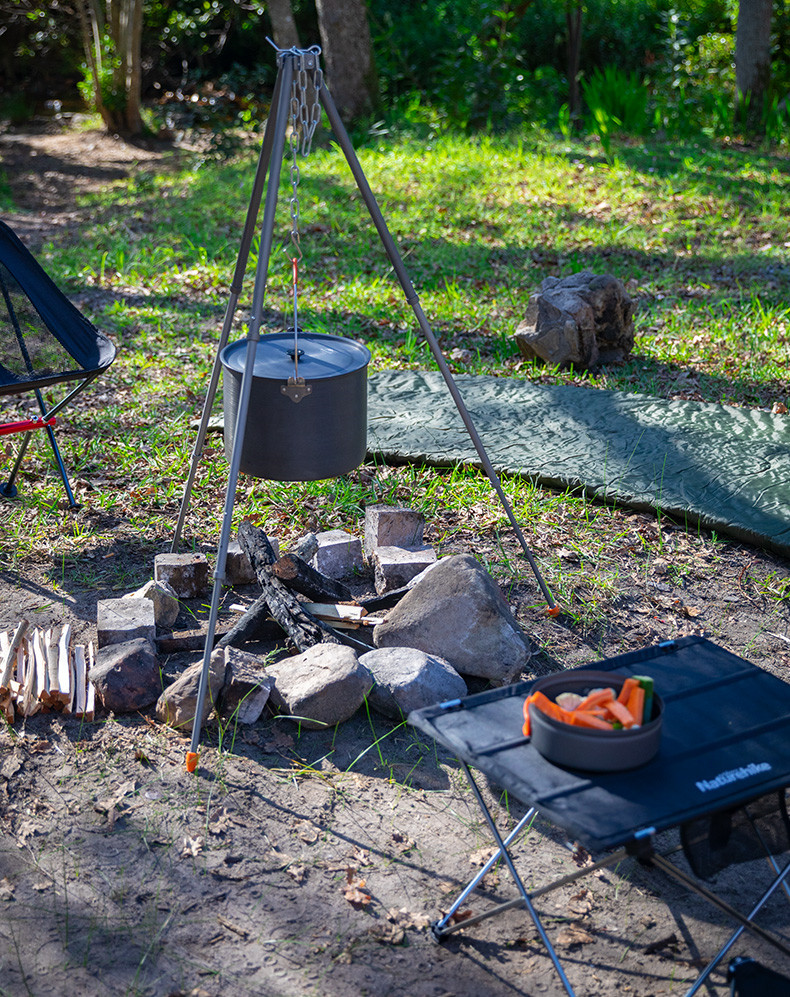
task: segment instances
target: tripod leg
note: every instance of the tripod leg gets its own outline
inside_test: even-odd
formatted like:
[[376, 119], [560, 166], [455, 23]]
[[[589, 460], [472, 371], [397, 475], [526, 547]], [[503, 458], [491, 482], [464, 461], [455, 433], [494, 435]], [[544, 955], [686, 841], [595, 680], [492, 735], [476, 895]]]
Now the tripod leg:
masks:
[[414, 288], [405, 268], [401, 257], [365, 176], [347, 132], [327, 88], [323, 84], [320, 91], [320, 99], [339, 144], [345, 156], [361, 194], [410, 306], [426, 339], [484, 469], [494, 490], [497, 495], [532, 570], [552, 615], [556, 615], [559, 611], [549, 590], [544, 581], [513, 512], [512, 508], [459, 391], [456, 383], [442, 353], [438, 342], [425, 316]]
[[[260, 206], [266, 176], [271, 159], [274, 142], [275, 123], [271, 117], [267, 122], [244, 227], [221, 334], [203, 407], [202, 414], [194, 447], [171, 548], [171, 553], [176, 553], [179, 546], [197, 471], [198, 464], [203, 451], [211, 413], [217, 390], [221, 369], [220, 354], [227, 344], [240, 295]], [[278, 72], [273, 93], [271, 108], [279, 107], [282, 86], [282, 73]]]
[[291, 84], [293, 77], [293, 57], [285, 57], [282, 62], [281, 71], [283, 78], [274, 122], [270, 173], [266, 193], [249, 328], [244, 371], [240, 392], [226, 497], [216, 565], [201, 675], [198, 692], [189, 753], [196, 756], [200, 740], [201, 721], [208, 683], [208, 677], [222, 586], [225, 579], [225, 571], [235, 497], [244, 440], [256, 349], [259, 339], [263, 302], [274, 228], [278, 190], [285, 140]]

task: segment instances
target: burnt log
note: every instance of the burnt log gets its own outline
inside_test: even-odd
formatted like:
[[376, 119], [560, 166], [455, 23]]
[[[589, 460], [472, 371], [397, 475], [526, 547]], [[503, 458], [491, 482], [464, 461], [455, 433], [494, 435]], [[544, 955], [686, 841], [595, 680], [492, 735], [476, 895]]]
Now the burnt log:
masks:
[[248, 641], [275, 641], [282, 638], [283, 630], [279, 623], [272, 618], [272, 613], [269, 607], [266, 591], [247, 609], [231, 628], [218, 641], [217, 646], [222, 647], [230, 646], [237, 647]]
[[[240, 524], [237, 538], [250, 561], [263, 593], [258, 602], [265, 601], [272, 617], [286, 633], [298, 651], [302, 652], [318, 643], [343, 643], [355, 648], [368, 650], [369, 646], [347, 634], [339, 633], [310, 614], [291, 591], [275, 576], [273, 569], [276, 559], [273, 548], [264, 532], [245, 521]], [[237, 625], [243, 622], [244, 616]]]
[[298, 555], [290, 553], [283, 556], [272, 565], [272, 572], [289, 588], [315, 602], [328, 602], [335, 603], [352, 601], [353, 597], [349, 588], [341, 582], [325, 575], [312, 567]]
[[255, 602], [265, 601], [271, 615], [287, 634], [300, 653], [323, 641], [338, 642], [338, 638], [331, 629], [322, 625], [303, 608], [293, 593], [273, 574], [272, 567], [276, 560], [275, 554], [271, 544], [263, 531], [246, 522], [241, 522], [238, 532], [238, 540], [249, 559], [263, 592], [262, 597]]

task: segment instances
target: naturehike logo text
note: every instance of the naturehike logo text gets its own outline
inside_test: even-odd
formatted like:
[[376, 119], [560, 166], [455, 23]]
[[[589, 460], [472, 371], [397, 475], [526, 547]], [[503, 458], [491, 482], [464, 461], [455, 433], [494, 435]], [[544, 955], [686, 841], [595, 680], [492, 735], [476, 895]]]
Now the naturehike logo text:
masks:
[[755, 775], [771, 770], [772, 766], [766, 762], [761, 763], [751, 763], [745, 766], [723, 772], [710, 780], [703, 780], [696, 782], [696, 786], [699, 791], [704, 792], [720, 788], [730, 783], [749, 778]]

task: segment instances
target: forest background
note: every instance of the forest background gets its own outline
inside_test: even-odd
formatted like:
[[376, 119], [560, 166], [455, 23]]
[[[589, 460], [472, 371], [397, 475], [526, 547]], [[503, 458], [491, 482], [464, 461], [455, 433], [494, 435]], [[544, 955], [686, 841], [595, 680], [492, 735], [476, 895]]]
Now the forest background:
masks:
[[367, 0], [271, 0], [266, 4], [239, 0], [0, 0], [0, 118], [18, 124], [43, 109], [57, 112], [92, 105], [101, 112], [109, 131], [130, 135], [152, 133], [164, 136], [186, 127], [226, 136], [213, 144], [218, 151], [229, 149], [228, 129], [254, 127], [264, 118], [276, 68], [268, 37], [282, 47], [321, 43], [329, 84], [341, 112], [356, 122], [355, 140], [404, 127], [434, 132], [448, 129], [506, 131], [531, 123], [567, 134], [585, 129], [599, 137], [606, 151], [614, 133], [684, 137], [706, 133], [715, 140], [741, 134], [787, 143], [790, 131], [787, 95], [790, 90], [790, 0], [510, 0]]

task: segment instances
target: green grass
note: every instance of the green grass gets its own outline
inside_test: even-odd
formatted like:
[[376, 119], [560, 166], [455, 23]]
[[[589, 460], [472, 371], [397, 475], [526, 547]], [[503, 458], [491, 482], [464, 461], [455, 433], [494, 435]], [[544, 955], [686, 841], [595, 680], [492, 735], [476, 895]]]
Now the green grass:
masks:
[[[779, 410], [790, 401], [790, 269], [788, 265], [790, 177], [787, 158], [761, 150], [709, 143], [620, 142], [606, 161], [598, 143], [561, 140], [535, 130], [510, 138], [443, 136], [431, 141], [375, 139], [357, 152], [443, 351], [456, 372], [482, 373]], [[60, 484], [42, 440], [31, 446], [20, 482], [20, 498], [6, 507], [3, 562], [12, 567], [27, 557], [53, 557], [53, 574], [79, 572], [83, 585], [130, 583], [128, 571], [112, 564], [119, 547], [150, 553], [171, 538], [199, 417], [231, 282], [258, 149], [222, 165], [175, 153], [153, 171], [144, 166], [82, 199], [80, 233], [57, 231], [38, 256], [46, 268], [119, 345], [116, 365], [84, 397], [79, 418], [64, 417], [61, 440], [83, 509], [77, 516], [63, 510]], [[434, 367], [340, 151], [325, 138], [301, 167], [302, 246], [300, 315], [306, 329], [358, 336], [373, 352], [373, 369]], [[331, 481], [291, 485], [242, 479], [236, 506], [237, 520], [247, 515], [286, 541], [308, 528], [357, 527], [365, 505], [371, 501], [407, 503], [423, 508], [443, 551], [466, 539], [487, 540], [482, 556], [500, 573], [525, 570], [509, 561], [499, 537], [509, 529], [484, 477], [474, 471], [373, 467]], [[628, 361], [591, 372], [553, 369], [521, 359], [511, 338], [541, 280], [585, 269], [621, 277], [638, 304], [636, 346]], [[607, 567], [607, 551], [621, 549], [624, 518], [575, 496], [552, 494], [515, 479], [506, 486], [567, 606], [582, 603], [586, 620], [611, 600], [618, 583], [616, 560]], [[186, 543], [208, 549], [217, 543], [227, 472], [222, 441], [211, 435], [200, 468], [187, 525]], [[291, 305], [285, 171], [266, 297], [265, 329], [283, 329]], [[242, 337], [249, 311], [257, 238], [237, 315], [236, 335]], [[575, 563], [553, 553], [572, 544], [578, 549]]]

